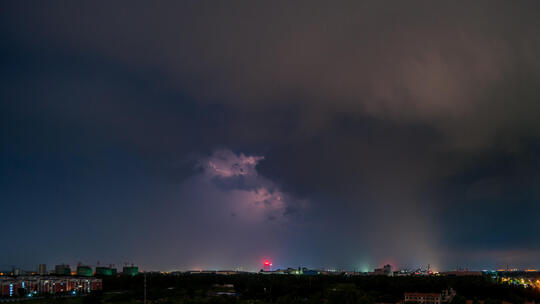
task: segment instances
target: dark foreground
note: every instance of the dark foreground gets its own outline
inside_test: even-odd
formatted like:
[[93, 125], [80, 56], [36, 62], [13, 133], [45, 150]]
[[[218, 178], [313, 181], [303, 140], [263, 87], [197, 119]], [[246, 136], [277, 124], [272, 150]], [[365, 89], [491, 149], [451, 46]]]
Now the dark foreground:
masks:
[[[250, 274], [225, 276], [221, 275], [185, 275], [147, 274], [147, 304], [220, 303], [338, 303], [342, 304], [353, 303], [397, 303], [404, 300], [404, 292], [432, 292], [439, 293], [446, 288], [453, 288], [457, 294], [450, 304], [477, 303], [493, 304], [505, 302], [516, 303], [535, 302], [540, 304], [540, 290], [536, 288], [527, 288], [505, 284], [488, 277], [389, 277], [361, 276], [355, 277], [333, 276], [313, 276], [267, 275]], [[103, 293], [74, 298], [64, 298], [54, 297], [28, 301], [33, 304], [43, 303], [68, 304], [142, 303], [144, 298], [144, 279], [142, 274], [134, 277], [108, 277], [103, 280]]]

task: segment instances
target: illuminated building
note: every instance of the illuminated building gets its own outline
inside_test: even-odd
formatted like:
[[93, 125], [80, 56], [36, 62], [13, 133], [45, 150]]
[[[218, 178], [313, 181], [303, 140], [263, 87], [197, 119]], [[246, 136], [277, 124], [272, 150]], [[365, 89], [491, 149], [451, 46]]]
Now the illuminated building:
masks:
[[265, 260], [263, 263], [263, 270], [267, 272], [272, 270], [271, 269], [272, 264], [269, 260]]
[[[31, 297], [35, 295], [54, 294], [85, 294], [97, 291], [102, 290], [102, 280], [98, 278], [57, 277], [37, 276], [32, 276], [26, 277], [9, 278], [0, 278], [0, 296], [6, 296], [10, 297], [19, 296], [26, 296]], [[24, 290], [26, 294], [19, 295], [20, 290]]]
[[219, 275], [234, 275], [239, 273], [240, 272], [229, 270], [221, 270], [214, 272]]
[[114, 269], [110, 267], [96, 267], [95, 270], [95, 275], [98, 276], [98, 275], [105, 276], [111, 276], [116, 275], [116, 269]]
[[122, 274], [125, 275], [135, 276], [136, 275], [139, 273], [138, 267], [134, 266], [125, 266], [124, 265]]
[[411, 303], [430, 304], [441, 304], [442, 302], [442, 298], [441, 294], [437, 293], [405, 293], [405, 297], [404, 302], [407, 303]]
[[405, 293], [404, 298], [404, 303], [432, 304], [438, 304], [447, 303], [451, 302], [456, 294], [453, 289], [447, 289], [439, 293], [423, 293], [413, 292]]
[[78, 276], [89, 277], [93, 275], [93, 272], [91, 267], [87, 266], [80, 265], [78, 266], [77, 267], [77, 274]]

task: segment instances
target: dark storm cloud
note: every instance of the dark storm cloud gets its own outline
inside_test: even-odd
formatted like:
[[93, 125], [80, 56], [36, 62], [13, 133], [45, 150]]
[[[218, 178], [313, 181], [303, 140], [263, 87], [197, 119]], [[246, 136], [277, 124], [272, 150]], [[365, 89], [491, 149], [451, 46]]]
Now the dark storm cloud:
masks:
[[[152, 264], [152, 253], [138, 252], [147, 265], [189, 267], [177, 258], [208, 264], [219, 257], [209, 255], [204, 262], [192, 258], [202, 251], [210, 251], [204, 240], [212, 242], [238, 264], [233, 252], [225, 250], [227, 240], [238, 246], [243, 237], [216, 237], [215, 232], [235, 220], [228, 233], [252, 239], [264, 232], [273, 246], [259, 246], [290, 264], [307, 260], [315, 266], [376, 264], [389, 259], [401, 264], [435, 264], [445, 267], [459, 263], [539, 263], [529, 258], [539, 251], [531, 222], [522, 222], [528, 214], [538, 214], [538, 165], [536, 144], [540, 131], [540, 58], [540, 5], [535, 1], [466, 1], [450, 2], [416, 1], [346, 1], [331, 5], [324, 1], [275, 2], [238, 1], [233, 3], [187, 2], [52, 2], [34, 3], [18, 1], [2, 3], [2, 66], [3, 126], [4, 190], [13, 185], [35, 188], [16, 178], [16, 159], [32, 179], [49, 178], [51, 186], [67, 180], [84, 190], [84, 184], [100, 178], [126, 180], [117, 187], [123, 189], [143, 183], [144, 200], [103, 185], [102, 199], [118, 194], [117, 206], [126, 206], [134, 199], [151, 218], [145, 238], [156, 239], [160, 248], [176, 242], [194, 247], [178, 256], [171, 252], [161, 265]], [[243, 211], [226, 209], [227, 202], [212, 210], [214, 200], [232, 202], [238, 194], [244, 198], [261, 187], [272, 190], [261, 195], [285, 194], [291, 202], [309, 201], [310, 209], [296, 203], [282, 205], [278, 213], [262, 214], [268, 220], [242, 225]], [[243, 157], [262, 157], [248, 170], [258, 178], [246, 178], [243, 174], [209, 179], [199, 161], [221, 155], [225, 162]], [[52, 172], [66, 157], [75, 159], [72, 168], [83, 175]], [[184, 231], [197, 222], [184, 216], [190, 210], [204, 218], [195, 234]], [[13, 202], [37, 204], [33, 199], [3, 191]], [[182, 220], [163, 223], [160, 219], [180, 211]], [[526, 232], [514, 234], [503, 228], [509, 225], [521, 225]], [[297, 223], [280, 224], [284, 215], [302, 219]], [[93, 163], [97, 177], [80, 168]], [[99, 158], [110, 159], [111, 173]], [[271, 232], [275, 224], [286, 230]], [[306, 259], [306, 252], [318, 252]], [[148, 213], [150, 201], [155, 210]]]
[[[493, 138], [493, 126], [506, 129], [515, 123], [534, 124], [531, 117], [524, 121], [520, 118], [538, 107], [526, 90], [538, 81], [538, 60], [536, 56], [539, 46], [536, 2], [523, 2], [518, 5], [502, 1], [445, 4], [422, 1], [411, 3], [352, 2], [330, 8], [321, 3], [275, 3], [264, 5], [246, 1], [230, 5], [217, 5], [201, 2], [173, 3], [168, 6], [140, 4], [125, 5], [118, 3], [107, 6], [74, 3], [58, 5], [43, 4], [30, 10], [20, 9], [22, 14], [11, 18], [25, 38], [38, 36], [51, 41], [55, 45], [76, 50], [92, 49], [125, 63], [160, 69], [172, 77], [169, 81], [179, 84], [197, 97], [206, 100], [224, 99], [240, 107], [251, 107], [279, 103], [298, 103], [308, 107], [306, 122], [317, 125], [327, 119], [329, 111], [354, 111], [388, 119], [425, 121], [449, 132], [453, 143], [459, 146], [477, 145]], [[520, 98], [521, 107], [504, 108], [506, 98]], [[479, 120], [480, 114], [488, 117]], [[472, 129], [465, 132], [462, 126]]]

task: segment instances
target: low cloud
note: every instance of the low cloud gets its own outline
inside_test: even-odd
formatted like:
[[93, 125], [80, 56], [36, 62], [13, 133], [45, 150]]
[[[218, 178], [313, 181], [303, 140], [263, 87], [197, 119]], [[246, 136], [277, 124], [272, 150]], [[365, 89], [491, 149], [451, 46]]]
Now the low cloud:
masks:
[[258, 173], [256, 168], [259, 162], [264, 160], [264, 157], [255, 155], [251, 156], [241, 153], [237, 154], [227, 149], [221, 149], [213, 152], [210, 156], [201, 158], [198, 165], [202, 170], [199, 176], [193, 177], [200, 180], [204, 187], [214, 187], [219, 190], [224, 207], [230, 209], [230, 214], [234, 214], [239, 220], [258, 221], [286, 222], [291, 216], [299, 216], [302, 210], [308, 207], [307, 200], [296, 198], [282, 191], [276, 183]]

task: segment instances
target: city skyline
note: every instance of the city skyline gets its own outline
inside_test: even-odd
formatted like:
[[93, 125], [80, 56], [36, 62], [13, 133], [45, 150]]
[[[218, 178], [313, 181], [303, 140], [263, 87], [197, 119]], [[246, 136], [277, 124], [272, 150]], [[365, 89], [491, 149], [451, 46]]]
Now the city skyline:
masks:
[[248, 273], [267, 272], [269, 273], [299, 269], [322, 271], [332, 273], [340, 273], [347, 272], [377, 275], [392, 273], [400, 273], [410, 275], [428, 275], [447, 274], [478, 275], [496, 273], [540, 273], [539, 270], [530, 268], [524, 269], [513, 268], [509, 265], [496, 269], [471, 269], [467, 267], [461, 267], [457, 264], [455, 269], [439, 269], [435, 266], [429, 264], [416, 266], [398, 266], [389, 264], [363, 267], [362, 269], [358, 268], [347, 268], [328, 266], [321, 266], [317, 267], [302, 265], [293, 266], [289, 265], [274, 265], [272, 261], [266, 259], [252, 269], [239, 266], [234, 268], [206, 268], [194, 267], [183, 269], [143, 269], [133, 263], [113, 264], [104, 264], [98, 263], [94, 264], [78, 262], [76, 264], [64, 263], [46, 266], [48, 264], [37, 264], [35, 269], [27, 269], [11, 265], [11, 269], [0, 268], [0, 276], [41, 275], [72, 275], [87, 276], [100, 275], [109, 276], [117, 274], [126, 273], [133, 275], [137, 273], [152, 272], [158, 272], [162, 274], [166, 274], [178, 272], [205, 272], [209, 271], [220, 272]]
[[456, 265], [450, 268], [442, 268], [436, 265], [426, 264], [413, 265], [385, 264], [365, 264], [360, 266], [312, 265], [301, 264], [295, 265], [287, 265], [280, 263], [274, 265], [274, 261], [269, 259], [230, 267], [210, 266], [196, 265], [191, 267], [189, 266], [182, 268], [150, 269], [140, 268], [138, 264], [133, 262], [113, 263], [102, 263], [98, 261], [95, 263], [85, 263], [80, 261], [74, 262], [65, 262], [49, 264], [38, 264], [29, 266], [13, 265], [2, 265], [0, 268], [2, 275], [17, 271], [21, 271], [39, 274], [43, 273], [58, 272], [57, 267], [65, 266], [71, 269], [71, 273], [76, 272], [77, 267], [89, 267], [94, 269], [101, 268], [118, 269], [134, 267], [138, 269], [142, 272], [172, 272], [179, 271], [183, 272], [188, 271], [232, 271], [247, 272], [272, 271], [277, 270], [303, 268], [321, 270], [335, 272], [351, 272], [367, 273], [375, 271], [385, 265], [390, 265], [396, 271], [401, 271], [414, 272], [418, 270], [437, 273], [442, 272], [466, 272], [470, 271], [477, 272], [538, 272], [539, 270], [531, 267], [519, 268], [512, 265], [500, 265], [496, 267], [480, 267], [472, 268], [467, 265]]
[[540, 1], [341, 1], [292, 1], [213, 3], [198, 1], [52, 2], [4, 1], [0, 4], [0, 133], [2, 145], [0, 151], [0, 268], [34, 268], [37, 264], [133, 262], [142, 269], [256, 269], [267, 258], [277, 267], [299, 266], [363, 269], [389, 264], [399, 267], [431, 266], [445, 271], [459, 267], [478, 270], [503, 268], [540, 269], [540, 77]]

